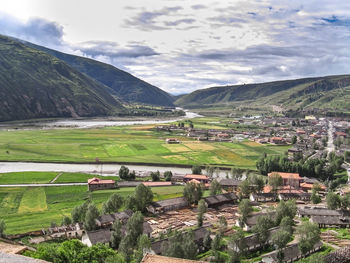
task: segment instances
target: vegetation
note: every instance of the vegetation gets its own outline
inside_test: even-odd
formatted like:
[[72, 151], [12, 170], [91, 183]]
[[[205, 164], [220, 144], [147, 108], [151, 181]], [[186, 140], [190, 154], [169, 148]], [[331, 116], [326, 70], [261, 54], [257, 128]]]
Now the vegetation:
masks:
[[[4, 107], [0, 113], [0, 121], [19, 120], [23, 119], [53, 117], [100, 116], [119, 114], [125, 111], [124, 107], [109, 93], [105, 86], [95, 81], [83, 74], [73, 69], [62, 61], [44, 52], [29, 47], [13, 39], [0, 35], [0, 50], [2, 54], [1, 61], [2, 66], [0, 72], [3, 77], [0, 84], [2, 101], [6, 103], [7, 107]], [[21, 94], [21, 96], [15, 96], [15, 94]]]
[[113, 193], [105, 203], [103, 203], [102, 212], [104, 214], [111, 214], [116, 212], [123, 206], [124, 202], [123, 198], [117, 193]]
[[[95, 129], [63, 129], [41, 130], [0, 130], [0, 160], [17, 161], [60, 162], [83, 162], [96, 163], [96, 169], [101, 170], [100, 164], [95, 162], [97, 157], [100, 162], [117, 162], [171, 164], [184, 164], [188, 165], [209, 163], [222, 166], [237, 167], [254, 169], [256, 161], [263, 152], [273, 155], [278, 155], [287, 150], [290, 146], [280, 146], [264, 145], [248, 142], [229, 143], [225, 142], [202, 142], [194, 141], [189, 138], [181, 138], [181, 144], [165, 144], [164, 140], [170, 135], [166, 132], [159, 132], [152, 129], [154, 125], [149, 126], [124, 126]], [[72, 182], [76, 177], [64, 174], [56, 182], [63, 182], [64, 178]], [[192, 121], [200, 122], [200, 119]]]
[[297, 232], [299, 236], [299, 241], [298, 245], [300, 250], [302, 254], [305, 254], [312, 249], [313, 249], [314, 245], [320, 240], [320, 230], [317, 224], [314, 224], [310, 222], [306, 221], [303, 221], [297, 228]]
[[200, 166], [196, 165], [192, 167], [192, 174], [198, 174], [198, 175], [202, 174], [202, 170]]
[[4, 220], [2, 219], [0, 219], [0, 237], [6, 236], [5, 235], [6, 225]]
[[239, 204], [238, 209], [239, 207], [240, 219], [239, 218], [241, 226], [243, 226], [244, 223], [246, 223], [247, 218], [249, 214], [253, 211], [252, 207], [251, 207], [249, 199], [243, 199]]
[[203, 224], [203, 216], [207, 209], [205, 201], [202, 199], [201, 199], [198, 204], [198, 209], [197, 207], [198, 212], [197, 217], [197, 223], [198, 227], [201, 227]]
[[203, 194], [203, 188], [201, 184], [190, 182], [191, 183], [187, 183], [184, 188], [183, 195], [187, 200], [190, 204], [196, 204], [202, 198]]
[[139, 184], [136, 188], [134, 193], [133, 195], [128, 197], [127, 200], [126, 207], [135, 211], [139, 211], [142, 212], [146, 211], [146, 207], [153, 201], [153, 193], [151, 189], [152, 188], [147, 187], [143, 184]]
[[221, 193], [222, 191], [220, 183], [215, 179], [212, 182], [211, 180], [210, 187], [210, 195], [216, 195]]
[[194, 235], [192, 231], [186, 232], [188, 233], [183, 233], [176, 231], [169, 237], [169, 240], [166, 245], [161, 250], [165, 251], [164, 255], [172, 257], [182, 258], [189, 259], [196, 259], [198, 247], [194, 241]]
[[130, 74], [111, 65], [87, 58], [64, 53], [26, 42], [24, 44], [28, 46], [45, 52], [63, 61], [68, 64], [73, 68], [85, 74], [94, 80], [107, 86], [112, 95], [116, 96], [124, 101], [133, 103], [157, 105], [168, 106], [173, 106], [173, 99], [171, 95], [160, 89], [144, 81], [137, 78]]

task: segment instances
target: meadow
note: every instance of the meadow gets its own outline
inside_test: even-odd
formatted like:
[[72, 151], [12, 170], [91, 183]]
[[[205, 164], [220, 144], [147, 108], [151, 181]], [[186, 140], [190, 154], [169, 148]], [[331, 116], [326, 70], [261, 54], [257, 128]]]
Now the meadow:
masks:
[[[109, 197], [112, 193], [117, 193], [124, 197], [131, 195], [135, 188], [131, 187], [109, 190], [90, 192], [87, 191], [87, 186], [57, 186], [53, 187], [44, 187], [0, 188], [0, 218], [4, 219], [7, 227], [6, 234], [24, 233], [29, 231], [38, 230], [49, 227], [52, 222], [60, 224], [64, 216], [70, 216], [72, 210], [74, 206], [82, 204], [89, 199], [97, 205], [101, 209], [102, 205]], [[171, 186], [169, 187], [156, 187], [152, 188], [155, 201], [170, 198], [182, 196], [183, 186]]]
[[[88, 129], [16, 130], [0, 130], [0, 160], [7, 161], [63, 162], [96, 162], [96, 158], [103, 162], [113, 162], [171, 164], [233, 166], [249, 169], [255, 169], [255, 162], [262, 153], [275, 154], [281, 154], [287, 150], [289, 146], [262, 145], [248, 141], [232, 143], [224, 142], [199, 142], [179, 134], [156, 131], [152, 125], [140, 126], [129, 126]], [[222, 129], [232, 126], [227, 119], [211, 118], [200, 118], [192, 120], [197, 128], [213, 128]], [[178, 145], [166, 144], [165, 140], [170, 137], [176, 137], [182, 142]]]

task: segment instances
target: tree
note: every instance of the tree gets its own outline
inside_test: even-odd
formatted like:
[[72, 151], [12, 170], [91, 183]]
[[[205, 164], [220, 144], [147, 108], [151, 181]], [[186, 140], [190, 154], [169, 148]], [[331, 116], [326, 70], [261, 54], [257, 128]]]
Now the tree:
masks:
[[347, 151], [344, 153], [344, 157], [345, 161], [350, 162], [350, 151]]
[[212, 242], [211, 252], [212, 258], [212, 262], [220, 263], [225, 261], [224, 260], [219, 252], [220, 251], [222, 247], [221, 243], [222, 237], [220, 234], [216, 234], [214, 240]]
[[257, 223], [253, 228], [253, 232], [257, 233], [258, 234], [258, 238], [260, 242], [263, 246], [265, 245], [269, 235], [269, 229], [273, 227], [274, 225], [274, 221], [271, 217], [270, 215], [265, 215], [263, 216], [259, 216], [257, 219]]
[[203, 215], [206, 211], [207, 208], [204, 200], [202, 199], [201, 199], [198, 204], [198, 212], [197, 217], [198, 227], [201, 227], [203, 224]]
[[205, 236], [203, 242], [203, 246], [205, 250], [206, 251], [210, 249], [211, 247], [212, 240], [210, 236], [210, 232], [208, 231]]
[[119, 177], [124, 180], [128, 180], [129, 176], [128, 178], [129, 174], [129, 169], [123, 165], [123, 167], [122, 165], [119, 171]]
[[113, 223], [112, 227], [111, 236], [110, 244], [111, 242], [111, 247], [115, 249], [119, 249], [118, 248], [122, 239], [122, 235], [121, 231], [122, 225], [120, 221], [121, 220], [117, 220]]
[[211, 182], [210, 187], [210, 195], [216, 195], [221, 193], [222, 191], [220, 183], [215, 179]]
[[183, 233], [176, 231], [175, 231], [174, 235], [170, 236], [167, 243], [164, 248], [162, 246], [162, 251], [164, 251], [164, 255], [171, 257], [182, 258], [191, 259], [195, 259], [197, 255], [197, 252], [198, 248], [195, 242], [194, 241], [194, 235], [192, 231], [190, 231], [187, 233]]
[[242, 228], [244, 224], [245, 224], [249, 214], [253, 211], [252, 207], [251, 207], [249, 199], [243, 199], [239, 204], [238, 209], [239, 207], [240, 218], [239, 220]]
[[339, 198], [342, 200], [340, 200], [341, 202], [341, 208], [346, 210], [347, 209], [350, 207], [350, 193], [346, 193], [343, 197]]
[[276, 209], [276, 225], [279, 225], [283, 217], [289, 217], [292, 219], [295, 217], [297, 209], [295, 200], [289, 200], [285, 202], [286, 201], [281, 200]]
[[203, 194], [203, 189], [201, 185], [193, 182], [189, 182], [191, 183], [187, 183], [184, 188], [183, 194], [187, 201], [191, 204], [197, 203], [201, 198]]
[[327, 207], [330, 209], [334, 210], [338, 208], [341, 204], [339, 195], [337, 195], [337, 194], [333, 192], [329, 192], [326, 197]]
[[145, 252], [149, 250], [151, 246], [151, 243], [147, 235], [143, 234], [138, 239], [137, 246], [137, 250], [134, 256], [134, 261], [132, 262], [140, 263], [142, 259]]
[[92, 203], [91, 202], [88, 206], [87, 211], [85, 217], [84, 224], [84, 228], [87, 230], [92, 230], [96, 229], [96, 225], [95, 218], [96, 220], [99, 215], [99, 212], [96, 206]]
[[215, 168], [212, 166], [207, 166], [205, 167], [206, 173], [206, 175], [211, 178], [213, 177], [214, 172]]
[[251, 186], [252, 190], [252, 192], [257, 193], [257, 192], [261, 192], [264, 188], [265, 184], [265, 180], [264, 179], [261, 175], [253, 174], [248, 177], [248, 181]]
[[122, 197], [117, 193], [115, 193], [111, 195], [107, 201], [103, 204], [102, 211], [103, 214], [111, 214], [117, 212], [123, 205], [124, 201]]
[[66, 225], [66, 226], [71, 224], [72, 223], [72, 219], [68, 216], [64, 216], [62, 220], [62, 225], [61, 223], [62, 226]]
[[143, 184], [139, 184], [135, 189], [134, 196], [134, 202], [135, 210], [138, 211], [144, 212], [145, 211], [147, 206], [153, 201], [153, 193], [149, 187], [147, 187]]
[[[243, 254], [244, 254], [247, 247], [246, 240], [243, 238], [245, 237], [244, 233], [242, 229], [238, 229], [237, 231], [233, 233], [233, 234], [229, 239], [228, 243], [230, 244], [228, 246], [229, 250], [229, 254], [236, 252], [240, 253], [239, 254], [238, 257]], [[237, 257], [237, 255], [234, 256]], [[237, 261], [237, 259], [234, 260]]]
[[313, 185], [312, 190], [311, 200], [313, 204], [317, 204], [321, 202], [321, 199], [319, 195], [319, 192], [321, 189], [320, 185], [317, 183]]
[[150, 173], [152, 180], [153, 181], [159, 181], [160, 179], [160, 172], [158, 171], [156, 172], [151, 172], [151, 175]]
[[293, 145], [296, 144], [297, 140], [297, 136], [293, 136], [292, 139], [292, 143]]
[[192, 174], [201, 174], [202, 172], [202, 170], [200, 166], [196, 165], [192, 167]]
[[299, 241], [298, 246], [302, 254], [305, 254], [312, 249], [313, 249], [314, 245], [320, 240], [320, 230], [317, 224], [312, 223], [308, 221], [303, 221], [302, 224], [297, 227], [297, 233], [299, 236]]
[[283, 217], [281, 221], [279, 227], [280, 225], [280, 229], [285, 231], [289, 233], [291, 236], [293, 233], [293, 223], [294, 225], [293, 219], [289, 218], [291, 217], [286, 216], [284, 217]]
[[171, 171], [165, 171], [164, 173], [164, 177], [166, 181], [171, 181], [172, 179], [173, 174], [172, 173]]
[[250, 188], [250, 184], [248, 180], [246, 180], [242, 181], [239, 185], [239, 192], [240, 198], [248, 197], [251, 191]]
[[220, 235], [223, 235], [224, 233], [227, 229], [227, 221], [225, 217], [224, 216], [220, 216], [219, 221], [219, 231]]
[[81, 205], [75, 206], [72, 211], [72, 220], [74, 223], [83, 222], [85, 219], [85, 217], [87, 210], [89, 202], [86, 202]]
[[125, 259], [119, 254], [117, 254], [107, 257], [104, 263], [126, 263]]
[[284, 255], [283, 250], [286, 246], [290, 239], [290, 233], [281, 229], [277, 231], [272, 235], [272, 242], [277, 250], [278, 250], [277, 255], [278, 262], [281, 263], [284, 261]]
[[268, 183], [271, 187], [272, 188], [272, 192], [275, 193], [276, 196], [277, 192], [277, 191], [280, 186], [282, 186], [283, 182], [283, 180], [281, 176], [277, 173], [275, 173], [270, 176], [269, 177]]
[[232, 179], [240, 180], [242, 177], [243, 176], [242, 169], [238, 168], [231, 168], [231, 173]]
[[5, 235], [6, 225], [4, 220], [2, 219], [0, 219], [0, 237], [4, 237]]

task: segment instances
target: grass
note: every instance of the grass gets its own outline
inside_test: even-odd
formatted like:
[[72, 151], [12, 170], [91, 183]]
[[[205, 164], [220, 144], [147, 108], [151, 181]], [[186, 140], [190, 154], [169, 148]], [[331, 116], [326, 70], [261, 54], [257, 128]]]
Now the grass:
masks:
[[[207, 165], [234, 166], [249, 169], [255, 169], [255, 162], [262, 153], [277, 155], [286, 151], [289, 146], [276, 146], [256, 144], [248, 141], [235, 143], [219, 142], [199, 142], [186, 137], [167, 132], [158, 132], [151, 126], [134, 126], [111, 127], [90, 129], [63, 129], [41, 130], [14, 130], [10, 131], [0, 130], [0, 160], [9, 161], [63, 162], [95, 162], [98, 157], [100, 161], [107, 162], [152, 163], [165, 164], [182, 164], [191, 165], [198, 164]], [[200, 118], [193, 120], [195, 127], [210, 128], [226, 128], [231, 126], [228, 119], [212, 118]], [[165, 139], [169, 137], [178, 137], [182, 143], [178, 145], [171, 145], [165, 144]]]
[[320, 251], [317, 252], [305, 258], [301, 259], [297, 261], [294, 262], [299, 263], [303, 263], [316, 262], [316, 259], [320, 260], [319, 259], [320, 256], [325, 256], [335, 250], [332, 247], [325, 245], [324, 244]]
[[44, 183], [48, 183], [57, 176], [58, 172], [15, 172], [13, 173], [4, 173], [0, 174], [0, 184], [19, 184]]
[[[6, 233], [9, 234], [23, 233], [35, 230], [38, 230], [49, 227], [52, 222], [60, 224], [64, 215], [69, 215], [74, 207], [81, 204], [90, 198], [100, 210], [103, 204], [109, 197], [112, 193], [117, 193], [125, 198], [133, 193], [135, 188], [131, 187], [109, 190], [90, 192], [87, 191], [87, 186], [68, 186], [60, 187], [35, 187], [13, 188], [0, 188], [0, 218], [4, 218], [7, 228]], [[183, 186], [170, 186], [168, 187], [156, 187], [152, 188], [154, 195], [154, 200], [161, 200], [169, 198], [182, 196]]]

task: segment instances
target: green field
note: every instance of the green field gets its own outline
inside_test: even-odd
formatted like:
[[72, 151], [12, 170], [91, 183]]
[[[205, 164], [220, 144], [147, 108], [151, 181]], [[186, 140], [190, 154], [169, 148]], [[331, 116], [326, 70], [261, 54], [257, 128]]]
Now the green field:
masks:
[[[13, 188], [0, 188], [0, 218], [4, 219], [7, 226], [7, 234], [23, 233], [34, 230], [38, 230], [49, 227], [52, 222], [61, 223], [63, 216], [70, 215], [72, 208], [77, 205], [81, 204], [89, 198], [101, 208], [103, 202], [107, 200], [112, 193], [118, 193], [124, 197], [132, 194], [135, 188], [132, 187], [113, 190], [97, 191], [91, 193], [87, 191], [87, 186], [68, 186], [60, 187], [35, 187]], [[163, 199], [182, 196], [183, 186], [172, 186], [170, 187], [156, 187], [151, 189], [155, 196], [154, 200], [158, 200]]]
[[[171, 164], [183, 164], [192, 165], [196, 164], [207, 165], [234, 166], [245, 168], [255, 169], [255, 163], [258, 157], [264, 152], [271, 154], [281, 154], [287, 150], [289, 146], [276, 146], [262, 145], [250, 142], [235, 143], [213, 142], [199, 142], [189, 138], [164, 132], [157, 132], [150, 126], [126, 126], [122, 127], [112, 127], [97, 129], [65, 129], [43, 130], [22, 130], [0, 131], [0, 160], [17, 161], [74, 162], [95, 162], [97, 157], [100, 161], [109, 162], [129, 162]], [[202, 118], [193, 120], [195, 127], [216, 128], [223, 128], [228, 126], [228, 120], [223, 121], [217, 118]], [[171, 137], [178, 137], [182, 143], [178, 145], [170, 145], [165, 143], [165, 139]]]

